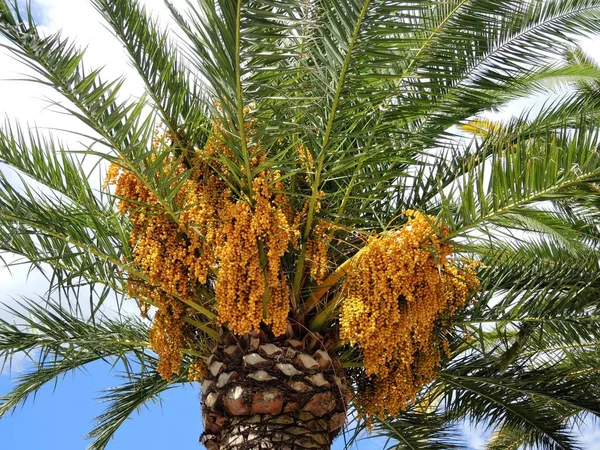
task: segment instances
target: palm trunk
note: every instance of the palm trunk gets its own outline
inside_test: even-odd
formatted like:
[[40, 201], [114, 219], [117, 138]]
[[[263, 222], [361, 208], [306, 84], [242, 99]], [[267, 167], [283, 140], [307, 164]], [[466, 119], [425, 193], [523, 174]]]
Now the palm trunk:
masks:
[[202, 406], [205, 430], [200, 440], [208, 450], [252, 450], [275, 449], [287, 450], [330, 449], [332, 441], [342, 428], [346, 417], [347, 401], [347, 389], [340, 363], [328, 352], [326, 343], [319, 335], [311, 334], [300, 340], [283, 337], [267, 341], [265, 333], [257, 332], [243, 337], [227, 336], [209, 359], [206, 377], [202, 384]]

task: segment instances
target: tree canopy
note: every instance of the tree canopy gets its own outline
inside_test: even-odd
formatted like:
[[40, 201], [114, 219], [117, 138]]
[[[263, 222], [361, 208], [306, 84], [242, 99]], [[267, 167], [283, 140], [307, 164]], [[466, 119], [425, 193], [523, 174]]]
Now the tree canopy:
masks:
[[[78, 155], [53, 138], [8, 120], [0, 132], [0, 161], [21, 176], [19, 186], [0, 170], [0, 251], [20, 256], [51, 279], [48, 303], [24, 299], [13, 312], [16, 323], [0, 319], [0, 357], [33, 351], [39, 363], [0, 399], [0, 418], [15, 408], [48, 381], [97, 359], [121, 360], [128, 369], [128, 382], [106, 392], [107, 408], [91, 433], [93, 450], [104, 448], [118, 427], [135, 410], [173, 384], [195, 379], [226, 329], [241, 335], [261, 327], [277, 335], [295, 327], [335, 337], [339, 359], [354, 391], [367, 393], [382, 367], [394, 374], [411, 342], [410, 387], [416, 391], [394, 404], [390, 390], [381, 394], [376, 408], [355, 422], [357, 432], [368, 425], [390, 438], [391, 449], [445, 449], [461, 447], [452, 425], [464, 419], [489, 423], [495, 433], [486, 448], [578, 448], [572, 425], [600, 412], [598, 269], [599, 256], [600, 174], [597, 65], [573, 44], [575, 38], [600, 33], [599, 0], [429, 0], [197, 1], [182, 12], [166, 1], [177, 31], [166, 30], [137, 0], [91, 0], [123, 45], [147, 92], [140, 98], [127, 97], [120, 80], [104, 80], [101, 70], [85, 66], [85, 52], [60, 34], [42, 35], [29, 12], [0, 0], [0, 31], [5, 49], [36, 73], [31, 79], [56, 90], [66, 101], [57, 105], [89, 127], [90, 148]], [[506, 121], [490, 121], [486, 113], [531, 94], [543, 95], [556, 86], [568, 86], [559, 99]], [[136, 299], [153, 320], [103, 314], [102, 303], [113, 294]], [[107, 180], [117, 188], [95, 186], [81, 162], [83, 155], [112, 164]], [[391, 313], [397, 313], [396, 325], [407, 317], [427, 316], [429, 327], [385, 328]], [[422, 279], [394, 278], [420, 257], [424, 262], [414, 270]], [[441, 297], [424, 295], [428, 273]], [[389, 288], [389, 312], [383, 313], [383, 287]], [[89, 297], [90, 317], [80, 312]], [[373, 363], [379, 349], [385, 362]], [[427, 312], [443, 297], [433, 315]]]

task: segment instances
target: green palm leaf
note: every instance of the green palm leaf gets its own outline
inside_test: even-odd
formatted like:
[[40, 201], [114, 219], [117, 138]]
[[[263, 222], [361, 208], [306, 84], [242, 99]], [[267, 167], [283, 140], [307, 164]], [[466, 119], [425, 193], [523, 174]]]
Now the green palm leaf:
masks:
[[0, 406], [0, 416], [5, 415], [25, 401], [45, 384], [53, 381], [71, 371], [77, 370], [94, 361], [115, 359], [121, 361], [127, 369], [132, 366], [144, 368], [147, 358], [154, 359], [151, 355], [145, 355], [149, 348], [148, 337], [148, 325], [136, 319], [121, 318], [117, 320], [99, 315], [94, 323], [72, 314], [54, 303], [35, 302], [31, 300], [21, 300], [20, 309], [5, 307], [15, 318], [15, 324], [0, 318], [0, 356], [5, 362], [18, 353], [23, 352], [36, 361], [33, 370], [19, 376], [12, 391], [2, 396]]

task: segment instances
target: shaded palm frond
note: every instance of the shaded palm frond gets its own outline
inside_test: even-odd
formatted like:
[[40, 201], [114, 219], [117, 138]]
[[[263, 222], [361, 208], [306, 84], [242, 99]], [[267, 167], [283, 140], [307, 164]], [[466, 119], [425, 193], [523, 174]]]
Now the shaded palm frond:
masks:
[[186, 381], [185, 377], [181, 376], [169, 383], [165, 380], [153, 369], [148, 368], [144, 372], [132, 374], [126, 377], [124, 384], [105, 390], [99, 400], [107, 405], [104, 412], [95, 418], [96, 424], [93, 430], [88, 434], [88, 438], [94, 439], [93, 443], [89, 446], [89, 450], [103, 450], [119, 428], [132, 414], [150, 402], [155, 403], [159, 401], [161, 393], [176, 386], [180, 383]]
[[99, 0], [94, 2], [94, 6], [100, 11], [125, 47], [136, 69], [146, 85], [147, 91], [161, 118], [172, 134], [175, 146], [182, 152], [192, 152], [194, 144], [201, 148], [206, 140], [209, 126], [207, 119], [208, 113], [205, 109], [208, 102], [204, 98], [203, 88], [190, 73], [185, 60], [178, 48], [168, 35], [149, 14], [143, 6], [136, 1], [111, 1]]
[[38, 302], [31, 300], [22, 300], [18, 308], [4, 307], [15, 319], [14, 324], [0, 318], [0, 357], [5, 361], [19, 353], [25, 353], [32, 360], [34, 368], [16, 378], [16, 386], [9, 392], [1, 397], [0, 416], [6, 414], [25, 401], [46, 383], [51, 382], [71, 371], [81, 369], [87, 364], [98, 360], [113, 361], [119, 360], [127, 370], [134, 364], [144, 369], [149, 352], [148, 331], [148, 324], [137, 319], [122, 317], [114, 319], [98, 314], [93, 322], [73, 314], [54, 303]]

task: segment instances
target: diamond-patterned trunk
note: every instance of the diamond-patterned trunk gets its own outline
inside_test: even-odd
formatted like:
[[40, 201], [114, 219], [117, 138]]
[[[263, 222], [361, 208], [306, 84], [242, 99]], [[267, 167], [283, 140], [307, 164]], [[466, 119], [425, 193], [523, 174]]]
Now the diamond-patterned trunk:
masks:
[[207, 375], [202, 384], [202, 409], [205, 430], [200, 440], [208, 450], [252, 450], [273, 449], [284, 450], [329, 449], [334, 438], [342, 428], [346, 417], [348, 391], [340, 363], [329, 350], [331, 344], [316, 334], [309, 334], [301, 340], [285, 337], [268, 340], [263, 332], [256, 332], [242, 337], [229, 335], [215, 349], [207, 364]]

